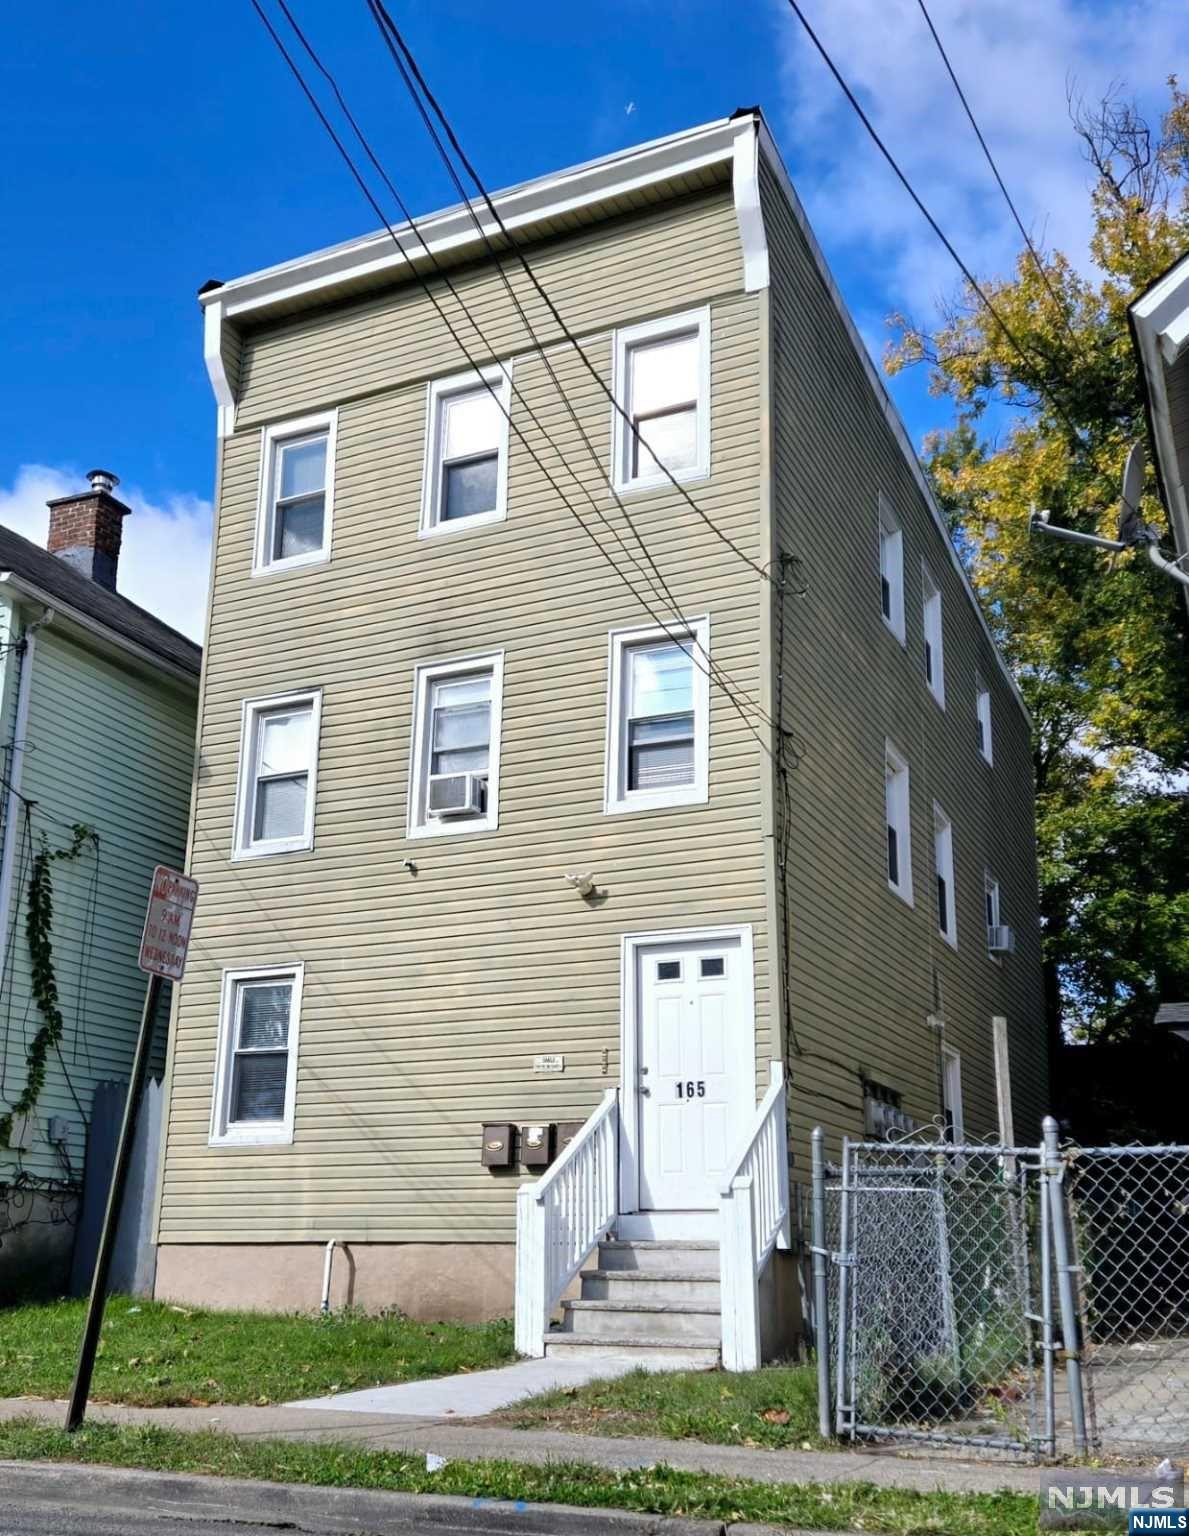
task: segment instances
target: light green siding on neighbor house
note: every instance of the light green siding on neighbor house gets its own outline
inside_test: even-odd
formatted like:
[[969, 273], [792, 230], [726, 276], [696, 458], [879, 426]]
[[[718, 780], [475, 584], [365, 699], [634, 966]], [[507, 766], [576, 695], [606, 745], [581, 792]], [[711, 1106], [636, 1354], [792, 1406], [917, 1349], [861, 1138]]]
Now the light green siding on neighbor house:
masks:
[[[7, 1108], [26, 1086], [26, 1048], [44, 1021], [31, 997], [26, 922], [30, 858], [43, 847], [57, 849], [70, 844], [72, 823], [82, 823], [99, 833], [98, 853], [89, 846], [77, 860], [53, 863], [53, 967], [65, 1025], [61, 1051], [48, 1055], [46, 1082], [34, 1112], [33, 1146], [19, 1155], [0, 1147], [0, 1180], [17, 1168], [49, 1177], [81, 1176], [86, 1146], [85, 1125], [97, 1081], [127, 1078], [144, 994], [144, 981], [136, 963], [151, 870], [157, 862], [182, 864], [193, 762], [194, 688], [153, 677], [146, 667], [127, 667], [64, 631], [57, 619], [39, 630], [27, 656], [29, 696], [21, 791], [32, 807], [17, 812], [14, 898], [0, 1015], [4, 1045], [0, 1110]], [[69, 1129], [64, 1158], [47, 1141], [48, 1120], [63, 1117]], [[42, 610], [30, 604], [18, 612], [17, 630], [42, 617]], [[15, 708], [15, 675], [9, 679], [9, 707]], [[11, 744], [11, 714], [2, 741]]]

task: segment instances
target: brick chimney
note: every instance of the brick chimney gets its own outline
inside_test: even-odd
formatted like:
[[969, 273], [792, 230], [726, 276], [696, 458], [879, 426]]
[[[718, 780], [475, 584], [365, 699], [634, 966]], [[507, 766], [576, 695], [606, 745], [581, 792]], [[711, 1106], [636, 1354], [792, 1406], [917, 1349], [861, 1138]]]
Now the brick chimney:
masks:
[[87, 476], [91, 491], [49, 501], [50, 519], [47, 547], [49, 552], [64, 560], [81, 574], [112, 591], [116, 591], [118, 563], [122, 538], [122, 521], [131, 509], [112, 494], [119, 483], [118, 477], [106, 470], [91, 470]]

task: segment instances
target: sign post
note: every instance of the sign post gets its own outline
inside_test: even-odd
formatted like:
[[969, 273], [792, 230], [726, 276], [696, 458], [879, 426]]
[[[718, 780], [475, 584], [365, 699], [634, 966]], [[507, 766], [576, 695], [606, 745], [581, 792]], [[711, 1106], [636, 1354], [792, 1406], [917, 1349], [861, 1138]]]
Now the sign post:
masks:
[[83, 1335], [65, 1423], [66, 1431], [76, 1431], [83, 1423], [106, 1300], [107, 1284], [152, 1040], [153, 1026], [162, 980], [180, 981], [184, 971], [191, 927], [198, 891], [197, 882], [164, 866], [157, 866], [153, 874], [149, 903], [140, 948], [139, 967], [149, 978], [91, 1287]]

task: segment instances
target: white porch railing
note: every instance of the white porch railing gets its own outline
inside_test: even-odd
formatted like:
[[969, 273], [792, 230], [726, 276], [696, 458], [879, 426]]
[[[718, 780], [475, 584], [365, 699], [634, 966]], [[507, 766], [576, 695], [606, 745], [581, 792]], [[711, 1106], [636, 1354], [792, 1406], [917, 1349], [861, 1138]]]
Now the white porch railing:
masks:
[[771, 1064], [771, 1086], [756, 1111], [754, 1121], [720, 1196], [720, 1264], [723, 1368], [732, 1371], [752, 1370], [760, 1365], [759, 1280], [774, 1248], [790, 1247], [790, 1215], [785, 1088], [783, 1069], [779, 1063]]
[[563, 1153], [539, 1181], [519, 1187], [517, 1205], [515, 1317], [515, 1346], [519, 1354], [539, 1357], [544, 1354], [546, 1329], [555, 1304], [593, 1249], [615, 1222], [618, 1200], [618, 1090], [608, 1088], [601, 1103]]

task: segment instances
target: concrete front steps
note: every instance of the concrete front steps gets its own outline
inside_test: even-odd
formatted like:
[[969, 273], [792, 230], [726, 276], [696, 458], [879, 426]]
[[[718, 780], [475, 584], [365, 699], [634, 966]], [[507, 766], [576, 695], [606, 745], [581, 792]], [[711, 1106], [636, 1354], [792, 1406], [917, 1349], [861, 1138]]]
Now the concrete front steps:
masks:
[[608, 1240], [600, 1245], [598, 1267], [581, 1274], [581, 1298], [562, 1302], [562, 1324], [549, 1330], [544, 1341], [547, 1358], [595, 1358], [628, 1354], [642, 1365], [692, 1369], [712, 1368], [720, 1362], [721, 1322], [718, 1243], [711, 1242], [667, 1242]]

